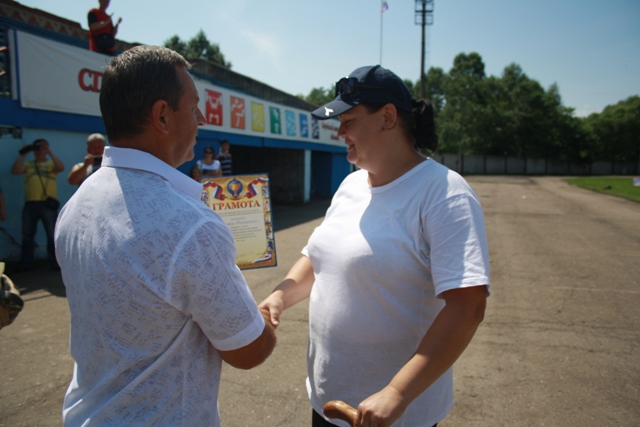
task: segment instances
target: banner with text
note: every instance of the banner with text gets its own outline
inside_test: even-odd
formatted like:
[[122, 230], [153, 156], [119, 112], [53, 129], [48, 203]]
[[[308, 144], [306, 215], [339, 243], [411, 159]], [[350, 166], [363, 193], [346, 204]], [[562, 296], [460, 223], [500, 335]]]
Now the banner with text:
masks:
[[[17, 30], [19, 80], [21, 107], [100, 117], [99, 95], [104, 69], [111, 58], [88, 50], [50, 40]], [[339, 122], [335, 120], [319, 121], [312, 117], [309, 112], [274, 103], [236, 91], [214, 85], [206, 80], [193, 76], [200, 98], [200, 107], [207, 121], [202, 129], [252, 136], [344, 146], [337, 136]]]

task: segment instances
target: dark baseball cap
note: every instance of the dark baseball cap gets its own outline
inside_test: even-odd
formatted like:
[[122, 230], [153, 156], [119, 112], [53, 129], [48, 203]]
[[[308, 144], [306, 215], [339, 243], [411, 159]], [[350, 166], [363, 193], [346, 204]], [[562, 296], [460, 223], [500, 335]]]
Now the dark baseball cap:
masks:
[[412, 112], [412, 95], [405, 83], [395, 74], [391, 71], [377, 65], [357, 68], [347, 77], [340, 79], [336, 84], [335, 91], [336, 99], [312, 112], [312, 116], [320, 120], [333, 118], [345, 112], [361, 103], [388, 104], [394, 104], [397, 108], [408, 112]]

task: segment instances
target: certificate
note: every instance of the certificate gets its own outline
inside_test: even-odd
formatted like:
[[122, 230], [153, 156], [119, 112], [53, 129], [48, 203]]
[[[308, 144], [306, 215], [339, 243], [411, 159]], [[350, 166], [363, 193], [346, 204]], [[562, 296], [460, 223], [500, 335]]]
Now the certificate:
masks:
[[277, 262], [271, 210], [268, 173], [267, 174], [243, 175], [217, 177], [206, 177], [201, 180], [203, 184], [203, 200], [212, 210], [218, 214], [232, 231], [234, 242], [237, 252], [236, 263], [240, 269], [247, 269], [276, 266]]

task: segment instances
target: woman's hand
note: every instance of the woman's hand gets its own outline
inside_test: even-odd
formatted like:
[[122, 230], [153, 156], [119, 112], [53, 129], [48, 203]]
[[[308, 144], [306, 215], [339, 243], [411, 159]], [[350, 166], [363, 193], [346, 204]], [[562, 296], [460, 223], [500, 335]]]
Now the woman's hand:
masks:
[[355, 427], [387, 427], [392, 425], [404, 412], [408, 404], [400, 393], [392, 387], [388, 386], [379, 392], [369, 397], [360, 403], [357, 409], [357, 413]]
[[281, 315], [284, 310], [284, 302], [282, 298], [282, 291], [277, 290], [268, 297], [257, 306], [262, 311], [266, 310], [269, 314], [270, 321], [274, 328], [278, 326], [280, 322], [279, 320]]
[[275, 289], [272, 294], [258, 305], [258, 308], [268, 310], [273, 327], [277, 327], [280, 322], [280, 317], [283, 311], [303, 300], [309, 297], [314, 281], [314, 274], [312, 265], [310, 261], [306, 256], [302, 256], [292, 267], [285, 278]]

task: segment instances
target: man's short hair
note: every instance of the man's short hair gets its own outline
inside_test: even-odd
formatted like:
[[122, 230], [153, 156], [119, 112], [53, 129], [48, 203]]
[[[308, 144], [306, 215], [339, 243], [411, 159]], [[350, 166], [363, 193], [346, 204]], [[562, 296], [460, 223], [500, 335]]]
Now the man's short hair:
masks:
[[86, 142], [87, 144], [88, 145], [95, 141], [101, 141], [104, 143], [105, 143], [105, 139], [103, 135], [99, 133], [94, 133], [90, 135], [89, 135]]
[[144, 128], [148, 121], [153, 104], [159, 100], [165, 100], [173, 110], [177, 110], [185, 89], [181, 83], [177, 71], [177, 66], [183, 66], [189, 70], [190, 65], [181, 55], [170, 49], [157, 46], [136, 46], [113, 58], [104, 73], [100, 93], [100, 107], [107, 135], [112, 144], [119, 139], [138, 135], [143, 132]]

